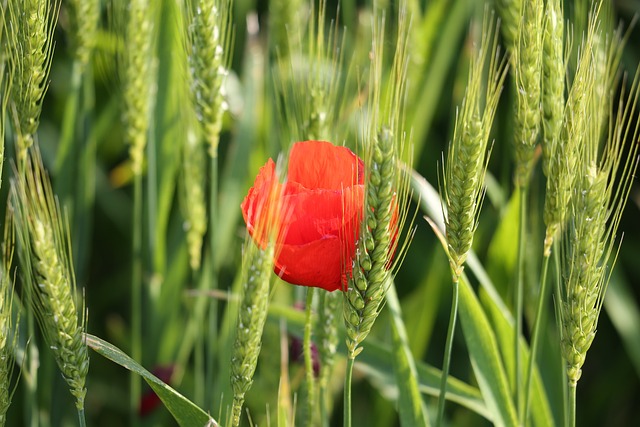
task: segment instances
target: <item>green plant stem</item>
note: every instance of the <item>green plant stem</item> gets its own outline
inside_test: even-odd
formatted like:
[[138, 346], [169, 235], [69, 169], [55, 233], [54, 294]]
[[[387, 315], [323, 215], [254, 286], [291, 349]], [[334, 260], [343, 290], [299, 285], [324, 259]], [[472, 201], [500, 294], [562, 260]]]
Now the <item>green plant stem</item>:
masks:
[[525, 237], [526, 233], [526, 221], [527, 203], [528, 187], [523, 185], [520, 189], [520, 208], [518, 238], [517, 267], [517, 279], [515, 295], [515, 330], [514, 339], [515, 353], [515, 370], [514, 397], [518, 415], [522, 414], [521, 383], [521, 362], [522, 357], [519, 342], [520, 336], [522, 335], [523, 307], [524, 266]]
[[567, 427], [576, 427], [576, 397], [577, 385], [578, 384], [574, 385], [568, 384], [569, 400], [569, 417]]
[[86, 427], [85, 412], [83, 407], [82, 409], [78, 409], [78, 415], [79, 427]]
[[352, 379], [353, 367], [355, 360], [355, 356], [347, 355], [347, 360], [345, 376], [344, 397], [344, 408], [343, 427], [351, 427], [351, 387]]
[[[133, 232], [132, 245], [132, 256], [133, 260], [132, 271], [131, 302], [132, 330], [131, 331], [131, 356], [137, 363], [142, 363], [142, 278], [142, 173], [135, 173], [134, 178]], [[131, 426], [138, 425], [137, 409], [141, 394], [141, 380], [137, 374], [131, 372], [130, 379], [130, 410]]]
[[28, 383], [25, 388], [27, 404], [25, 405], [25, 409], [27, 424], [31, 427], [39, 427], [37, 390], [38, 386], [38, 376], [39, 356], [35, 338], [35, 324], [33, 311], [30, 304], [27, 307], [27, 327], [29, 340], [24, 354], [28, 354], [28, 376], [24, 376]]
[[327, 401], [328, 403], [327, 394], [327, 390], [322, 384], [319, 391], [320, 407], [320, 427], [329, 427], [329, 414], [327, 410]]
[[455, 279], [453, 283], [453, 288], [452, 303], [446, 340], [442, 374], [440, 384], [440, 391], [438, 403], [438, 412], [436, 424], [437, 427], [441, 426], [443, 417], [446, 398], [446, 388], [452, 350], [452, 345], [455, 331], [455, 327], [457, 316], [459, 293], [459, 286], [458, 279]]
[[59, 174], [62, 170], [63, 165], [67, 164], [66, 160], [70, 154], [70, 151], [73, 145], [75, 133], [76, 123], [78, 123], [78, 119], [82, 120], [82, 117], [78, 118], [78, 109], [80, 97], [80, 92], [82, 85], [83, 68], [80, 60], [75, 60], [72, 65], [70, 87], [65, 106], [58, 147], [56, 157], [56, 170]]
[[[560, 363], [560, 367], [563, 377], [561, 382], [562, 386], [563, 406], [562, 404], [563, 414], [562, 412], [563, 425], [569, 425], [569, 421], [568, 416], [569, 412], [568, 383], [566, 380], [566, 364], [562, 355], [561, 352], [558, 352], [558, 360]], [[554, 239], [552, 253], [554, 254], [555, 278], [555, 297], [556, 301], [561, 301], [561, 289], [560, 260], [560, 255], [558, 249], [558, 244], [557, 239]], [[555, 307], [556, 320], [557, 322], [561, 319], [559, 310], [561, 309], [557, 303]], [[562, 330], [561, 326], [558, 324], [558, 331]]]
[[536, 360], [541, 332], [540, 331], [542, 323], [544, 304], [547, 298], [547, 282], [548, 268], [550, 259], [550, 255], [544, 257], [543, 264], [541, 282], [541, 286], [539, 291], [537, 307], [534, 326], [532, 334], [532, 339], [528, 367], [526, 375], [524, 395], [524, 412], [521, 414], [520, 425], [524, 425], [528, 417], [530, 402], [529, 403], [532, 383], [533, 372]]
[[[218, 264], [216, 261], [218, 248], [217, 247], [218, 202], [218, 152], [210, 153], [210, 189], [209, 212], [209, 228], [208, 230], [210, 243], [211, 267], [210, 281], [209, 290], [216, 290], [218, 287]], [[218, 347], [218, 301], [215, 297], [210, 299], [208, 314], [208, 326], [207, 349], [205, 396], [207, 400], [207, 405], [213, 405], [214, 398], [213, 393], [215, 381], [216, 365], [217, 361], [216, 358]], [[213, 406], [209, 409], [213, 410]]]
[[312, 316], [313, 308], [314, 287], [308, 287], [307, 290], [306, 311], [306, 315], [304, 333], [303, 350], [305, 366], [307, 393], [307, 425], [314, 425], [313, 420], [314, 422], [315, 394], [315, 386], [313, 365], [312, 352], [312, 339], [311, 341], [313, 318]]

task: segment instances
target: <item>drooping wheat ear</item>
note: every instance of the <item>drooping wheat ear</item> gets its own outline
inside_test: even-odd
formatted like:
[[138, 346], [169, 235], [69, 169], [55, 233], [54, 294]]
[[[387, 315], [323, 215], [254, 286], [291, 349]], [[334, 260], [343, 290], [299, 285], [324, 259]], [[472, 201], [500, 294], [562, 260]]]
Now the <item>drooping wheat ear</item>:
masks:
[[364, 131], [364, 159], [366, 170], [366, 189], [363, 216], [349, 287], [345, 290], [343, 309], [347, 335], [348, 358], [353, 359], [363, 350], [359, 346], [368, 335], [382, 307], [392, 274], [393, 256], [398, 243], [397, 235], [406, 217], [406, 177], [400, 173], [399, 162], [405, 138], [401, 128], [404, 108], [406, 74], [408, 59], [407, 50], [408, 18], [406, 14], [406, 3], [402, 2], [399, 10], [398, 21], [398, 33], [392, 67], [385, 97], [381, 97], [384, 30], [384, 16], [374, 20], [374, 34], [372, 50], [372, 60], [369, 79], [370, 91], [368, 102], [368, 122]]
[[[472, 57], [467, 87], [461, 110], [457, 115], [453, 139], [450, 144], [444, 172], [443, 193], [447, 213], [445, 222], [451, 267], [455, 282], [462, 273], [463, 265], [470, 249], [484, 195], [484, 178], [489, 156], [487, 148], [490, 132], [506, 74], [506, 59], [500, 59], [492, 21], [485, 20], [482, 44]], [[488, 62], [487, 82], [484, 81], [484, 72]]]
[[48, 87], [48, 79], [53, 53], [53, 32], [56, 25], [60, 4], [59, 0], [9, 0], [7, 4], [8, 12], [7, 27], [9, 60], [13, 69], [13, 77], [11, 99], [12, 114], [17, 138], [17, 147], [18, 167], [21, 168], [25, 158], [27, 150], [33, 143], [35, 134], [38, 128], [43, 99]]
[[[569, 92], [557, 141], [548, 145], [545, 155], [548, 159], [547, 164], [547, 179], [544, 210], [544, 219], [546, 226], [546, 234], [544, 244], [544, 252], [547, 257], [550, 253], [552, 244], [566, 218], [574, 185], [575, 171], [580, 151], [584, 145], [587, 130], [591, 131], [588, 124], [597, 125], [593, 130], [594, 134], [601, 135], [604, 124], [603, 117], [607, 117], [609, 112], [595, 111], [593, 116], [587, 109], [589, 105], [595, 105], [594, 96], [601, 109], [608, 110], [611, 96], [609, 93], [614, 83], [617, 72], [617, 62], [612, 54], [616, 49], [610, 48], [612, 53], [604, 56], [598, 55], [597, 41], [600, 37], [598, 31], [599, 14], [597, 8], [591, 16], [587, 32], [581, 45], [575, 74]], [[608, 90], [597, 89], [600, 80], [607, 82]], [[587, 123], [593, 119], [594, 123]]]
[[120, 55], [120, 76], [122, 80], [123, 120], [125, 128], [125, 140], [128, 145], [134, 175], [141, 175], [143, 170], [144, 152], [148, 137], [151, 107], [154, 94], [155, 71], [154, 40], [155, 33], [154, 28], [156, 20], [154, 2], [150, 0], [133, 0], [129, 1], [119, 0], [123, 4], [119, 4], [119, 13], [124, 16], [118, 18], [123, 19], [123, 28], [117, 30], [123, 31], [123, 46]]
[[[604, 150], [600, 143], [599, 125], [593, 119], [585, 123], [588, 128], [577, 168], [578, 175], [571, 205], [572, 221], [568, 221], [563, 256], [563, 284], [559, 309], [562, 354], [566, 361], [569, 385], [575, 388], [580, 377], [586, 354], [595, 336], [598, 320], [606, 290], [617, 255], [616, 235], [624, 207], [626, 203], [638, 162], [638, 147], [640, 143], [640, 115], [638, 111], [640, 72], [639, 68], [632, 84], [630, 95], [625, 100], [624, 95], [620, 97], [616, 116], [611, 120]], [[600, 100], [593, 96], [587, 108], [591, 118], [598, 117], [596, 112], [600, 107]]]
[[501, 24], [500, 25], [507, 49], [511, 54], [515, 50], [517, 41], [522, 14], [523, 0], [495, 0], [495, 4], [501, 20]]
[[284, 59], [290, 54], [293, 46], [300, 41], [308, 12], [304, 10], [307, 2], [300, 0], [269, 0], [269, 41], [272, 51]]
[[6, 425], [6, 414], [11, 403], [12, 395], [11, 379], [13, 371], [14, 363], [13, 357], [16, 345], [16, 339], [18, 335], [12, 322], [13, 282], [10, 272], [13, 258], [14, 242], [13, 224], [9, 212], [6, 217], [5, 224], [4, 240], [2, 246], [2, 258], [0, 268], [0, 427]]
[[[340, 36], [336, 23], [328, 25], [326, 14], [326, 0], [320, 0], [317, 7], [313, 7], [306, 34], [301, 34], [290, 31], [288, 42], [289, 49], [287, 55], [278, 50], [274, 78], [279, 97], [275, 104], [284, 125], [279, 127], [284, 131], [283, 139], [290, 142], [305, 140], [318, 140], [339, 141], [342, 134], [340, 130], [342, 115], [341, 110], [345, 100], [341, 69], [344, 61], [344, 38]], [[327, 35], [325, 27], [330, 27]]]
[[570, 186], [570, 181], [566, 175], [568, 162], [567, 157], [569, 148], [566, 139], [561, 138], [565, 104], [565, 78], [564, 31], [563, 10], [560, 0], [549, 0], [546, 4], [544, 20], [542, 89], [543, 125], [543, 171], [547, 179], [544, 216], [547, 227], [544, 248], [545, 255], [549, 256], [554, 237], [563, 218], [568, 201], [567, 197]]
[[[281, 188], [278, 177], [278, 172], [273, 180], [265, 184], [265, 199], [259, 206], [255, 217], [260, 219], [254, 226], [253, 238], [262, 242], [257, 246], [250, 238], [245, 242], [244, 249], [242, 273], [243, 287], [231, 360], [231, 376], [230, 380], [233, 393], [232, 426], [239, 426], [245, 396], [251, 387], [261, 347], [262, 335], [267, 315], [270, 292], [270, 281], [277, 252], [278, 242], [282, 241], [286, 231], [280, 224], [287, 211], [283, 205]], [[279, 162], [279, 170], [282, 162]]]
[[191, 74], [191, 91], [198, 121], [200, 122], [205, 140], [209, 147], [210, 156], [217, 156], [219, 139], [222, 125], [223, 114], [226, 108], [224, 85], [230, 58], [231, 48], [231, 0], [187, 0], [188, 9], [186, 15], [189, 20], [188, 55]]
[[53, 353], [59, 368], [70, 388], [71, 393], [76, 399], [76, 406], [79, 411], [83, 409], [86, 391], [85, 382], [89, 367], [89, 359], [86, 343], [83, 335], [86, 321], [84, 307], [78, 305], [76, 294], [76, 287], [73, 269], [68, 224], [63, 220], [58, 203], [54, 196], [51, 184], [42, 164], [38, 148], [29, 151], [26, 161], [25, 173], [12, 179], [11, 206], [14, 216], [20, 264], [25, 284], [29, 289], [28, 295], [45, 338]]
[[73, 53], [76, 59], [81, 63], [83, 68], [89, 63], [96, 42], [100, 9], [100, 0], [71, 0], [66, 3], [66, 7], [69, 17], [71, 38], [73, 42]]
[[542, 0], [523, 1], [522, 12], [522, 17], [513, 56], [513, 69], [515, 77], [516, 91], [515, 146], [516, 167], [514, 179], [516, 186], [522, 188], [528, 185], [533, 163], [534, 152], [539, 132], [541, 112], [541, 84], [543, 25], [544, 6]]

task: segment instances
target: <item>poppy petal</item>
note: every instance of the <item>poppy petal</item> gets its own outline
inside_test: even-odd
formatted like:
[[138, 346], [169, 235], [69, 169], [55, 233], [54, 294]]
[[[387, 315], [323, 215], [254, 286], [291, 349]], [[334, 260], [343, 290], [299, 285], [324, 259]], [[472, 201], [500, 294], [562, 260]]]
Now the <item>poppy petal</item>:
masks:
[[361, 159], [346, 147], [340, 147], [324, 141], [307, 141], [294, 144], [290, 153], [288, 172], [288, 180], [299, 184], [309, 189], [341, 190], [352, 185], [364, 183], [364, 165]]

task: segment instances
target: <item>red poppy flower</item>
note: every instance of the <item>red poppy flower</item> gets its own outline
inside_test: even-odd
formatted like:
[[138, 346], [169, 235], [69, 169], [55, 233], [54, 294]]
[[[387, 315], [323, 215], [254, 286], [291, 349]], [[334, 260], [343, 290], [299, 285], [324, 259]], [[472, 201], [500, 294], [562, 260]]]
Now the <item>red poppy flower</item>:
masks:
[[267, 213], [273, 210], [264, 207], [269, 204], [273, 194], [278, 194], [278, 201], [284, 207], [276, 219], [281, 237], [278, 241], [274, 270], [285, 281], [298, 285], [318, 287], [331, 291], [346, 288], [346, 279], [351, 273], [351, 261], [354, 255], [362, 214], [364, 199], [364, 165], [362, 160], [347, 148], [335, 146], [329, 142], [317, 141], [307, 141], [294, 144], [290, 152], [287, 181], [280, 184], [275, 173], [275, 164], [271, 159], [262, 167], [252, 187], [241, 205], [243, 216], [250, 234], [261, 245], [266, 244], [265, 235], [256, 229], [268, 222]]

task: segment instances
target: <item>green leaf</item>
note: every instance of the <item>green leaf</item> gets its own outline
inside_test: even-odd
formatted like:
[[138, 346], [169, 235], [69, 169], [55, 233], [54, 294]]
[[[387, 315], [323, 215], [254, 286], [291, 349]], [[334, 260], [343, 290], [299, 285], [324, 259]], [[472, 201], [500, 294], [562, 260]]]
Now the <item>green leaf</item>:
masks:
[[181, 427], [210, 426], [218, 426], [217, 422], [196, 405], [152, 374], [116, 347], [109, 343], [95, 336], [89, 334], [85, 334], [86, 341], [87, 345], [99, 354], [117, 364], [142, 376], [160, 399]]
[[421, 396], [418, 385], [415, 361], [409, 347], [407, 335], [402, 318], [400, 305], [394, 284], [390, 284], [386, 297], [387, 306], [391, 313], [391, 322], [393, 341], [392, 356], [394, 361], [393, 366], [399, 391], [398, 402], [398, 408], [402, 426], [429, 426], [429, 421], [427, 411]]
[[480, 303], [465, 276], [464, 280], [460, 280], [460, 305], [459, 314], [473, 369], [487, 405], [495, 417], [493, 421], [495, 425], [504, 426], [517, 426], [517, 416], [509, 390], [506, 374], [498, 349], [498, 343]]
[[620, 274], [614, 274], [608, 287], [606, 297], [604, 301], [605, 309], [619, 335], [622, 339], [623, 343], [639, 377], [640, 377], [640, 335], [638, 331], [638, 325], [640, 325], [640, 311], [628, 283], [624, 280]]

